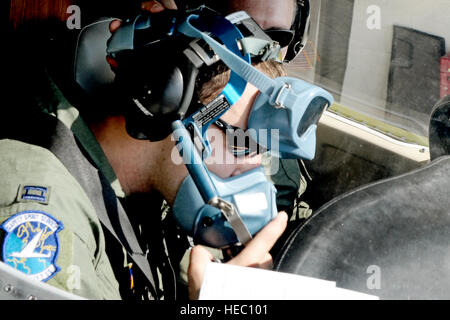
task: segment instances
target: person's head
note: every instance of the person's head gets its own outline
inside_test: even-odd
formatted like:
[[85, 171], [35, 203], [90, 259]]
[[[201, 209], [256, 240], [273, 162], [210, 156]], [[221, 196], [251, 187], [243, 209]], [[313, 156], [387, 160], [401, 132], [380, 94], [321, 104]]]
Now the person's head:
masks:
[[274, 40], [279, 41], [283, 48], [282, 54], [286, 55], [287, 46], [292, 39], [292, 35], [279, 33], [276, 31], [289, 31], [296, 21], [296, 16], [299, 9], [298, 0], [285, 0], [281, 1], [261, 0], [231, 0], [223, 1], [207, 0], [206, 5], [224, 14], [229, 14], [238, 11], [243, 10], [253, 17], [262, 29], [269, 33], [270, 37], [274, 37]]
[[[104, 121], [93, 123], [91, 126], [105, 151], [124, 188], [126, 193], [145, 192], [153, 190], [160, 192], [171, 204], [176, 196], [178, 188], [188, 173], [174, 148], [174, 142], [170, 136], [160, 142], [152, 142], [135, 140], [125, 134], [124, 119], [120, 117], [110, 117]], [[293, 19], [293, 12], [295, 8], [295, 1], [290, 1], [281, 0], [277, 1], [261, 0], [256, 1], [244, 0], [229, 0], [229, 6], [222, 9], [225, 14], [241, 10], [248, 10], [256, 22], [268, 28], [289, 29]], [[220, 177], [225, 178], [240, 174], [261, 164], [261, 155], [246, 158], [239, 161], [233, 161], [234, 157], [227, 148], [225, 139], [211, 139], [213, 150], [223, 149], [223, 152], [214, 153], [208, 160], [208, 169]], [[258, 94], [258, 90], [253, 86], [248, 84], [240, 100], [227, 112], [223, 115], [222, 119], [232, 125], [246, 129], [251, 107]], [[203, 103], [207, 103], [221, 92], [228, 82], [229, 72], [222, 72], [203, 84], [199, 89], [199, 97]], [[259, 63], [256, 67], [272, 77], [284, 76], [284, 70], [279, 62], [270, 61]], [[219, 132], [212, 126], [209, 132], [215, 135]], [[122, 138], [113, 138], [113, 134], [120, 135]], [[224, 158], [232, 161], [224, 162]]]
[[[216, 10], [225, 15], [242, 10], [246, 11], [258, 24], [264, 30], [289, 30], [294, 22], [297, 8], [297, 0], [281, 0], [277, 1], [269, 0], [237, 0], [215, 1], [206, 1], [206, 5]], [[222, 65], [218, 65], [219, 69], [210, 80], [199, 88], [199, 98], [203, 103], [207, 103], [213, 99], [218, 95], [228, 82], [230, 71], [223, 71]], [[228, 123], [242, 128], [246, 128], [247, 119], [250, 110], [241, 110], [237, 107], [231, 109], [223, 118]], [[256, 67], [263, 72], [273, 78], [287, 75], [281, 63], [271, 60], [256, 64]], [[249, 84], [247, 91], [257, 92], [257, 89]], [[283, 58], [286, 53], [286, 47], [281, 49]]]

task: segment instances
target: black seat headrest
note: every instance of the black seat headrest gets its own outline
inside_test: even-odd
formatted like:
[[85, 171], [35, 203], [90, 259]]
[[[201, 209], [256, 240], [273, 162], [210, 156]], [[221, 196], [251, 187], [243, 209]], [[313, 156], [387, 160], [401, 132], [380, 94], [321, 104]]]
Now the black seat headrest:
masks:
[[431, 114], [429, 130], [430, 154], [432, 160], [444, 155], [450, 155], [450, 96], [446, 96], [439, 101], [434, 107]]
[[[444, 156], [422, 168], [403, 175], [384, 180], [356, 189], [329, 202], [319, 209], [313, 217], [294, 231], [275, 260], [275, 270], [335, 281], [341, 287], [378, 296], [382, 299], [450, 299], [450, 156]], [[370, 283], [375, 275], [375, 271], [379, 271], [379, 289]]]

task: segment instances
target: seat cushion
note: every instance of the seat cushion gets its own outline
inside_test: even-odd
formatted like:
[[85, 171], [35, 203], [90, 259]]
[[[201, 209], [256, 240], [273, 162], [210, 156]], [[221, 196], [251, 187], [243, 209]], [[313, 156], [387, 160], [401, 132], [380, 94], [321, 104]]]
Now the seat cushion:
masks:
[[292, 234], [275, 260], [275, 269], [279, 271], [304, 275], [337, 282], [337, 286], [378, 296], [382, 299], [450, 299], [450, 156], [437, 159], [425, 167], [406, 174], [377, 182], [360, 188], [336, 198], [319, 209], [310, 220], [296, 229]]

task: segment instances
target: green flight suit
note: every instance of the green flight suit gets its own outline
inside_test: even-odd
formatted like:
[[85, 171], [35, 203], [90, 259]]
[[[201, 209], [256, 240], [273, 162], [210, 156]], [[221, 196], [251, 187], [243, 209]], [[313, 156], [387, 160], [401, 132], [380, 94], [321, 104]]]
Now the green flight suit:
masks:
[[[19, 216], [25, 212], [44, 213], [62, 224], [63, 228], [56, 234], [57, 242], [52, 251], [57, 251], [55, 264], [58, 269], [46, 282], [56, 287], [89, 299], [120, 299], [119, 286], [105, 250], [105, 237], [99, 220], [93, 206], [85, 192], [77, 181], [53, 153], [44, 148], [15, 140], [3, 139], [0, 143], [0, 181], [2, 186], [0, 190], [0, 226], [9, 218]], [[78, 111], [69, 104], [52, 81], [53, 101], [57, 101], [57, 106], [47, 106], [65, 125], [71, 128], [91, 157], [110, 182], [117, 196], [124, 196], [116, 177], [97, 141], [87, 126], [78, 115]], [[16, 253], [15, 256], [3, 256], [2, 261], [25, 271], [31, 272], [30, 266], [42, 259], [25, 256]], [[20, 236], [24, 243], [30, 243], [32, 235], [48, 225], [42, 223], [37, 227], [31, 223], [22, 223]], [[14, 240], [4, 229], [0, 229], [0, 242], [4, 245]], [[27, 192], [44, 189], [46, 193], [43, 198], [30, 196]], [[47, 243], [42, 235], [35, 247], [35, 253]], [[26, 252], [24, 248], [19, 248], [20, 252]], [[30, 233], [29, 237], [23, 232]]]
[[[86, 193], [77, 181], [52, 152], [44, 148], [14, 140], [0, 140], [0, 179], [2, 186], [0, 190], [0, 225], [10, 218], [29, 211], [43, 212], [60, 222], [64, 227], [57, 232], [58, 244], [58, 254], [55, 263], [59, 269], [46, 283], [81, 296], [92, 299], [121, 299], [119, 284], [106, 252], [105, 235], [94, 208]], [[94, 135], [79, 115], [77, 110], [66, 100], [54, 83], [50, 81], [51, 100], [38, 101], [44, 111], [55, 116], [70, 128], [97, 167], [109, 181], [117, 197], [121, 198], [125, 196], [113, 171]], [[270, 175], [278, 188], [283, 191], [278, 200], [281, 205], [283, 198], [292, 198], [291, 194], [295, 194], [299, 187], [296, 180], [304, 187], [305, 181], [299, 179], [301, 175], [296, 176], [292, 179], [287, 179], [285, 169], [277, 175]], [[26, 186], [39, 187], [49, 191], [44, 202], [22, 197]], [[0, 243], [4, 243], [8, 233], [0, 228]], [[181, 279], [185, 274], [187, 264], [181, 267]], [[298, 173], [298, 167], [294, 166], [287, 171]], [[128, 263], [125, 253], [122, 267], [127, 267]], [[300, 194], [305, 189], [300, 188]], [[289, 202], [283, 205], [289, 206]]]

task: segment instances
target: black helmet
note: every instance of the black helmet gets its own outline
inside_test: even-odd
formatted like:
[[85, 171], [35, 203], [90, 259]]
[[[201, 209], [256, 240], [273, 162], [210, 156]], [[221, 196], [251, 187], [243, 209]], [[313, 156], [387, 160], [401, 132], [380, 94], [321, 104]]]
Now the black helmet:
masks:
[[306, 44], [309, 30], [310, 22], [310, 5], [309, 0], [297, 0], [297, 10], [296, 17], [294, 23], [291, 28], [295, 33], [293, 39], [289, 45], [285, 59], [285, 62], [290, 62], [302, 51]]

